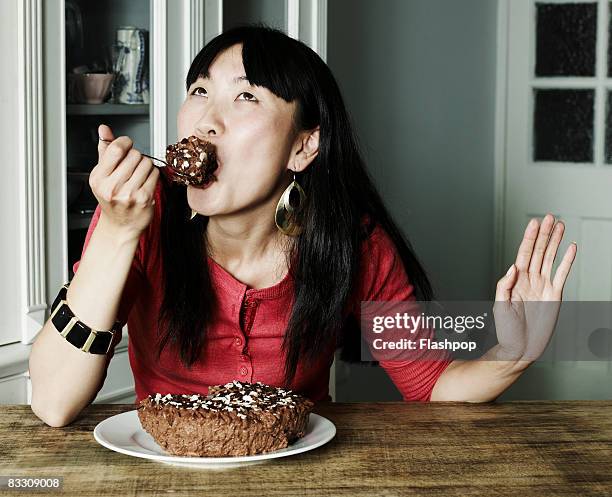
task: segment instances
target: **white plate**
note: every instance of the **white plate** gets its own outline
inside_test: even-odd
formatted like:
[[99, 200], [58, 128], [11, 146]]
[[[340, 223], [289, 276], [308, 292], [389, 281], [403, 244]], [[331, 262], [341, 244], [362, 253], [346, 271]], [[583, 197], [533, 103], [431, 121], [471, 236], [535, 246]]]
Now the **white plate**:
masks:
[[223, 469], [240, 466], [260, 463], [270, 459], [293, 455], [314, 449], [328, 442], [335, 436], [336, 430], [335, 425], [329, 420], [319, 415], [311, 413], [309, 419], [306, 435], [288, 447], [270, 453], [247, 456], [217, 457], [183, 457], [170, 455], [161, 448], [148, 433], [143, 430], [136, 409], [107, 418], [94, 428], [94, 436], [97, 442], [111, 450], [131, 456], [154, 460], [173, 465], [209, 469]]

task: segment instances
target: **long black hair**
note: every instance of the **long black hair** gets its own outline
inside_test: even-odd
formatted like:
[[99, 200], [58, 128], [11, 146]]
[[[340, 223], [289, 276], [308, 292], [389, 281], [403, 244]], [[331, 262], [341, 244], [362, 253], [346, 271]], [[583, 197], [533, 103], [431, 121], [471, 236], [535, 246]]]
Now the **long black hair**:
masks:
[[[283, 341], [285, 382], [288, 387], [295, 375], [298, 362], [314, 360], [332, 344], [342, 349], [341, 359], [357, 360], [360, 340], [358, 318], [346, 312], [359, 274], [361, 245], [378, 223], [394, 243], [418, 300], [431, 300], [433, 292], [426, 274], [408, 242], [391, 218], [365, 166], [338, 86], [329, 68], [311, 48], [278, 30], [259, 24], [235, 27], [213, 38], [193, 60], [186, 79], [186, 90], [200, 76], [208, 76], [209, 67], [218, 54], [236, 44], [242, 44], [242, 58], [246, 76], [251, 84], [264, 87], [287, 102], [298, 102], [294, 125], [298, 131], [320, 128], [319, 151], [312, 163], [295, 178], [308, 195], [301, 219], [303, 231], [295, 240], [290, 256], [295, 284], [294, 303]], [[166, 328], [158, 352], [170, 341], [178, 345], [182, 362], [189, 367], [197, 360], [205, 344], [207, 327], [215, 318], [215, 292], [209, 274], [205, 236], [207, 217], [199, 216], [190, 221], [185, 187], [164, 183], [166, 200], [162, 216], [161, 233], [164, 295], [159, 320], [159, 330]]]

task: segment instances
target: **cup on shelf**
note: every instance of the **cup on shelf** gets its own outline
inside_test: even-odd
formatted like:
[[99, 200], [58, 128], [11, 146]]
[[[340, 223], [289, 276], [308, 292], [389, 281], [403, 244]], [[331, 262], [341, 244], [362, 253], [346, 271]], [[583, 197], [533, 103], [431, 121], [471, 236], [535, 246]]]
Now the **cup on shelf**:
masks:
[[103, 104], [110, 92], [113, 81], [116, 75], [112, 73], [86, 73], [84, 74], [68, 74], [69, 94], [69, 99], [75, 103], [96, 104]]

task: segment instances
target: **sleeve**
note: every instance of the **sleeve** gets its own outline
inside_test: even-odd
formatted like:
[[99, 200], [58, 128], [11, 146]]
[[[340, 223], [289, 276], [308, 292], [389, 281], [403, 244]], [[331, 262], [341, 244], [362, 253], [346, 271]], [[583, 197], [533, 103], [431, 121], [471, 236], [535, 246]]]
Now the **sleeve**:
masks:
[[[118, 310], [117, 319], [123, 327], [127, 322], [130, 311], [139, 293], [139, 288], [143, 280], [146, 276], [146, 264], [147, 256], [146, 251], [149, 245], [151, 234], [154, 228], [153, 225], [159, 224], [161, 215], [161, 182], [158, 182], [155, 193], [155, 200], [156, 204], [154, 217], [151, 224], [148, 229], [144, 231], [140, 238], [124, 288]], [[81, 260], [86, 250], [90, 240], [99, 220], [101, 212], [101, 208], [99, 204], [96, 208], [89, 225], [81, 255]], [[122, 338], [122, 330], [114, 339], [113, 346], [120, 342]], [[73, 272], [76, 273], [80, 264], [80, 260], [73, 263]]]
[[[409, 281], [400, 256], [392, 240], [381, 227], [377, 226], [362, 246], [360, 277], [358, 284], [358, 294], [354, 303], [356, 315], [361, 316], [361, 301], [383, 301], [387, 302], [406, 301], [415, 301], [414, 288]], [[437, 351], [433, 354], [417, 356], [415, 351], [408, 360], [380, 360], [379, 364], [386, 372], [400, 392], [405, 401], [429, 401], [436, 381], [452, 360], [447, 352]], [[431, 330], [423, 330], [430, 335], [418, 335], [420, 336], [431, 336]]]

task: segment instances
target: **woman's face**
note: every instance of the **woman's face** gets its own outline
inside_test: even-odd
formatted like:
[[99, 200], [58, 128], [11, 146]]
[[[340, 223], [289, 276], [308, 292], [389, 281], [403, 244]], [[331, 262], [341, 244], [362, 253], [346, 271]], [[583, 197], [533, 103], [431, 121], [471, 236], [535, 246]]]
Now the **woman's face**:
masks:
[[234, 45], [218, 55], [209, 68], [209, 79], [199, 78], [190, 86], [186, 98], [179, 111], [177, 119], [179, 139], [193, 135], [216, 144], [219, 166], [215, 174], [217, 180], [204, 189], [187, 186], [187, 197], [190, 207], [205, 216], [223, 215], [249, 211], [277, 201], [291, 178], [286, 172], [288, 168], [293, 169], [292, 152], [297, 136], [293, 126], [295, 102], [288, 103], [265, 88], [252, 86], [246, 81], [241, 52], [241, 45]]

